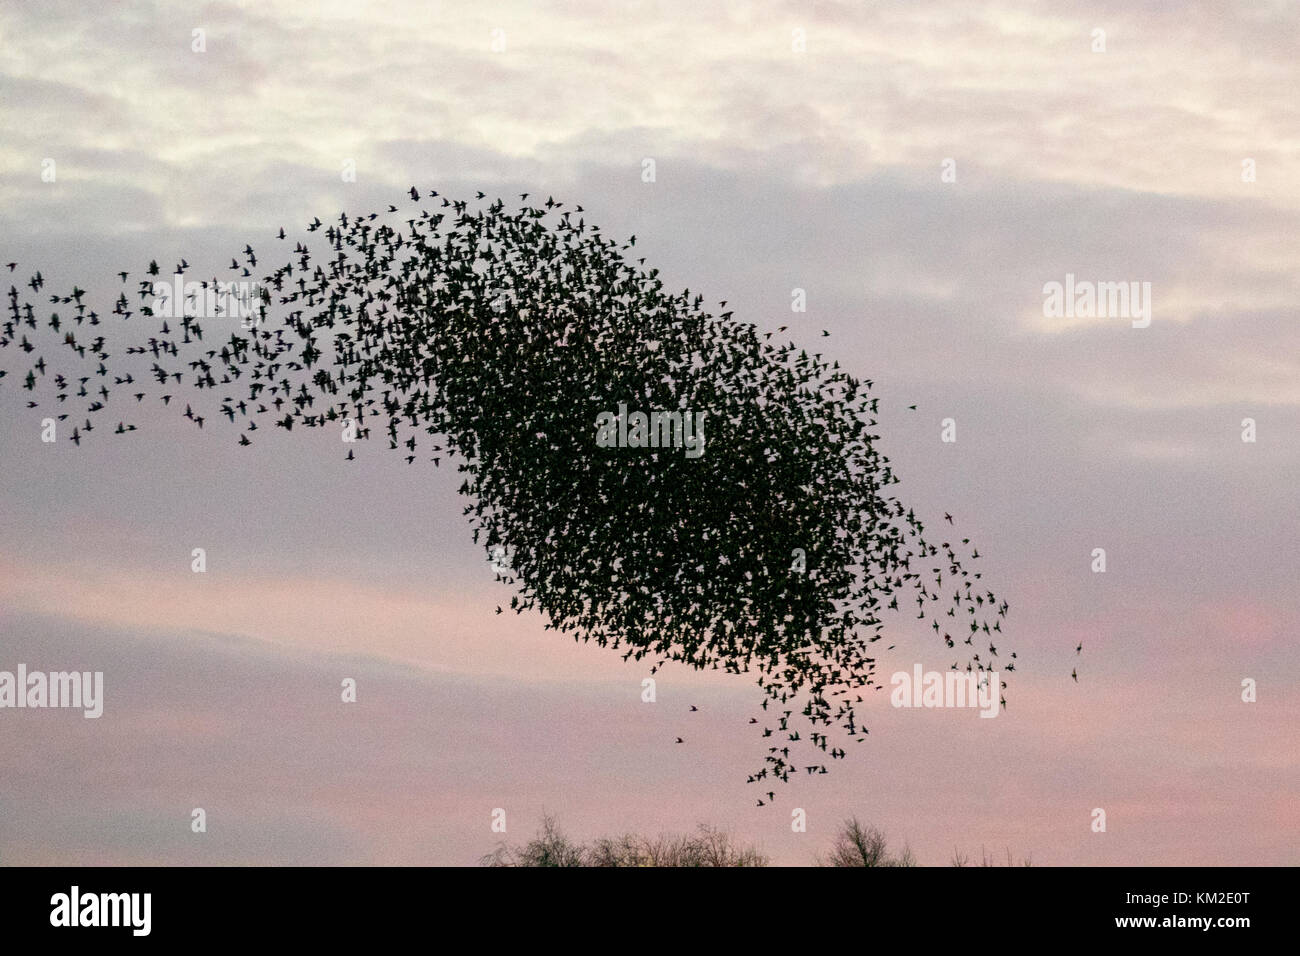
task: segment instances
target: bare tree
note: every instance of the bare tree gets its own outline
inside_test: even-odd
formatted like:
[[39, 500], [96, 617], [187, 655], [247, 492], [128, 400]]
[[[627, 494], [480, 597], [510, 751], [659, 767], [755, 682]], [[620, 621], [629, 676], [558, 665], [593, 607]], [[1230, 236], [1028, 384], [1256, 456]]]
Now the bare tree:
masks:
[[909, 847], [905, 846], [902, 852], [895, 857], [889, 854], [885, 835], [878, 827], [861, 824], [855, 816], [846, 820], [836, 835], [832, 848], [824, 860], [819, 861], [820, 865], [834, 867], [910, 867], [918, 865]]
[[768, 858], [754, 847], [741, 847], [735, 844], [730, 834], [712, 827], [701, 824], [696, 837], [687, 843], [694, 861], [691, 865], [713, 867], [751, 867], [768, 865]]
[[481, 864], [489, 866], [558, 867], [575, 867], [585, 865], [585, 852], [582, 846], [571, 841], [563, 834], [554, 818], [548, 814], [543, 817], [541, 828], [535, 837], [522, 847], [511, 847], [503, 842], [492, 852], [481, 858]]
[[[965, 867], [971, 865], [971, 860], [969, 856], [954, 848], [953, 855], [949, 864], [954, 867]], [[1000, 865], [994, 857], [982, 845], [981, 850], [981, 859], [978, 865], [982, 867], [995, 867]], [[1031, 858], [1027, 856], [1017, 863], [1014, 859], [1011, 851], [1007, 847], [1006, 852], [1006, 867], [1019, 866], [1028, 867], [1032, 866]]]
[[730, 833], [701, 824], [696, 835], [689, 836], [662, 836], [652, 838], [630, 834], [596, 839], [588, 846], [573, 843], [561, 833], [554, 819], [547, 815], [537, 836], [522, 847], [511, 847], [504, 843], [481, 859], [482, 864], [490, 866], [699, 867], [748, 867], [769, 865], [769, 859], [756, 848], [737, 845]]

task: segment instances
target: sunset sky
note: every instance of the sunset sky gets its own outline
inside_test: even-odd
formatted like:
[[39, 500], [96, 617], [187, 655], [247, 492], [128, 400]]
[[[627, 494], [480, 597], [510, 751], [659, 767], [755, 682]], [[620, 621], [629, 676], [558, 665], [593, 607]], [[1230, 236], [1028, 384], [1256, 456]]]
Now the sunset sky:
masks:
[[[42, 271], [54, 290], [79, 285], [109, 313], [123, 271], [187, 258], [199, 276], [222, 270], [247, 241], [271, 260], [276, 230], [388, 207], [414, 183], [455, 197], [554, 195], [618, 238], [629, 234], [671, 291], [686, 287], [876, 383], [883, 451], [903, 478], [895, 492], [927, 522], [973, 539], [985, 577], [1011, 604], [1002, 642], [1019, 654], [1004, 713], [890, 708], [886, 690], [866, 713], [871, 736], [827, 775], [795, 780], [762, 809], [744, 778], [766, 751], [747, 723], [762, 695], [748, 679], [663, 668], [654, 705], [640, 700], [649, 667], [543, 629], [540, 617], [494, 613], [511, 598], [471, 539], [454, 469], [410, 466], [376, 440], [347, 463], [335, 432], [275, 433], [247, 449], [221, 421], [196, 433], [171, 410], [154, 409], [134, 435], [48, 444], [12, 376], [0, 386], [0, 669], [103, 670], [105, 713], [0, 709], [0, 864], [472, 864], [495, 845], [490, 812], [505, 808], [512, 842], [526, 839], [547, 811], [575, 838], [720, 825], [785, 864], [810, 864], [850, 813], [878, 826], [927, 865], [985, 848], [1046, 864], [1300, 864], [1300, 679], [1296, 480], [1300, 457], [1300, 110], [1295, 94], [1300, 5], [1281, 2], [940, 3], [448, 2], [102, 3], [8, 0], [0, 10], [0, 261]], [[1151, 284], [1152, 320], [1044, 317], [1044, 286], [1067, 278]], [[954, 658], [904, 613], [888, 623], [880, 671], [946, 670]], [[206, 549], [208, 572], [191, 573], [191, 549]], [[807, 290], [807, 313], [791, 313], [791, 289]], [[194, 807], [206, 809], [208, 833], [190, 833]], [[340, 681], [357, 680], [357, 703], [340, 701]], [[808, 832], [790, 832], [792, 809], [807, 811]], [[956, 420], [957, 442], [940, 441], [943, 419]], [[1106, 810], [1107, 832], [1091, 831], [1093, 808]], [[1241, 701], [1244, 678], [1258, 684], [1258, 702]], [[1107, 572], [1092, 572], [1093, 549], [1106, 549]]]

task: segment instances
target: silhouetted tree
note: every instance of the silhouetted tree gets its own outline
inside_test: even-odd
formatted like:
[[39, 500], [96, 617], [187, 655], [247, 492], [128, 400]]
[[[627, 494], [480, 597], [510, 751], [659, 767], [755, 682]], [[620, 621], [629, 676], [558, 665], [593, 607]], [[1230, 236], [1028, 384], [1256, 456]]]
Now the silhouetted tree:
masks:
[[647, 837], [628, 834], [616, 837], [598, 838], [589, 845], [575, 844], [564, 835], [550, 815], [544, 817], [537, 836], [521, 847], [512, 847], [504, 843], [481, 859], [482, 864], [490, 866], [574, 866], [619, 867], [654, 866], [679, 867], [748, 867], [769, 865], [769, 859], [757, 849], [737, 845], [731, 835], [714, 827], [700, 825], [696, 835]]
[[[950, 862], [953, 867], [964, 867], [972, 865], [970, 857], [955, 848]], [[977, 865], [983, 867], [995, 867], [1000, 865], [994, 857], [988, 853], [985, 848], [981, 846], [981, 860]], [[1026, 856], [1019, 863], [1015, 862], [1010, 850], [1006, 849], [1006, 866], [1021, 866], [1026, 867], [1033, 866], [1030, 857]]]
[[511, 847], [503, 842], [491, 853], [484, 856], [481, 861], [484, 865], [493, 866], [550, 867], [573, 867], [585, 865], [583, 846], [571, 842], [562, 832], [554, 818], [549, 814], [544, 816], [540, 830], [535, 837], [522, 847]]
[[914, 855], [906, 845], [898, 856], [891, 856], [888, 851], [886, 837], [879, 828], [861, 824], [855, 816], [845, 821], [837, 833], [831, 849], [827, 856], [818, 862], [823, 866], [838, 867], [911, 867], [917, 865]]

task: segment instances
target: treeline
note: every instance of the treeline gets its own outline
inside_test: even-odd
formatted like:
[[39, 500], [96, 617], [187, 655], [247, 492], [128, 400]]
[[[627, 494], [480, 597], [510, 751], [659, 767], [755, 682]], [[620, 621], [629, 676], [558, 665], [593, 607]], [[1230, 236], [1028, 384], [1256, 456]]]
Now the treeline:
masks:
[[[694, 834], [651, 837], [633, 834], [599, 838], [587, 843], [576, 842], [565, 835], [552, 815], [546, 815], [535, 835], [521, 846], [503, 842], [480, 860], [484, 866], [529, 867], [758, 867], [770, 865], [770, 858], [757, 847], [739, 844], [729, 833], [702, 823]], [[883, 831], [851, 817], [840, 826], [828, 851], [816, 857], [816, 865], [831, 867], [913, 867], [919, 865], [909, 847], [891, 851]], [[1028, 856], [1017, 862], [1008, 848], [1004, 862], [981, 848], [979, 860], [955, 849], [949, 862], [951, 866], [1031, 866]]]

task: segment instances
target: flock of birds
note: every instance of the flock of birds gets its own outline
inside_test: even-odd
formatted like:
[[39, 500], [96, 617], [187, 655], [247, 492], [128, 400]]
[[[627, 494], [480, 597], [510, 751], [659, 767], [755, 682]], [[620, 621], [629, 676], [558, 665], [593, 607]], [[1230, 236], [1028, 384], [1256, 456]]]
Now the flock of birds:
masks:
[[[31, 408], [50, 408], [78, 445], [93, 432], [131, 433], [130, 416], [147, 398], [175, 410], [198, 429], [215, 416], [237, 426], [242, 447], [276, 428], [353, 426], [359, 439], [383, 439], [408, 462], [456, 460], [474, 540], [501, 559], [498, 576], [516, 587], [511, 609], [541, 611], [548, 627], [637, 659], [752, 675], [762, 691], [763, 762], [748, 779], [786, 782], [846, 756], [840, 738], [865, 740], [858, 712], [866, 689], [879, 689], [874, 651], [888, 612], [913, 610], [946, 648], [971, 647], [965, 670], [995, 670], [997, 636], [1009, 607], [965, 564], [968, 541], [930, 535], [914, 512], [887, 492], [899, 479], [874, 447], [879, 398], [837, 362], [703, 307], [703, 296], [665, 291], [657, 270], [632, 257], [635, 236], [620, 244], [554, 199], [508, 211], [501, 199], [471, 205], [411, 187], [409, 209], [311, 222], [278, 263], [261, 271], [254, 319], [157, 315], [154, 285], [165, 274], [155, 260], [143, 274], [117, 273], [123, 287], [110, 313], [98, 314], [81, 288], [50, 294], [39, 271], [10, 286], [0, 348], [24, 363], [16, 376]], [[707, 411], [707, 451], [696, 459], [669, 448], [603, 448], [594, 441], [597, 415], [623, 402], [630, 408]], [[250, 244], [230, 264], [237, 277], [257, 276], [259, 259]]]

